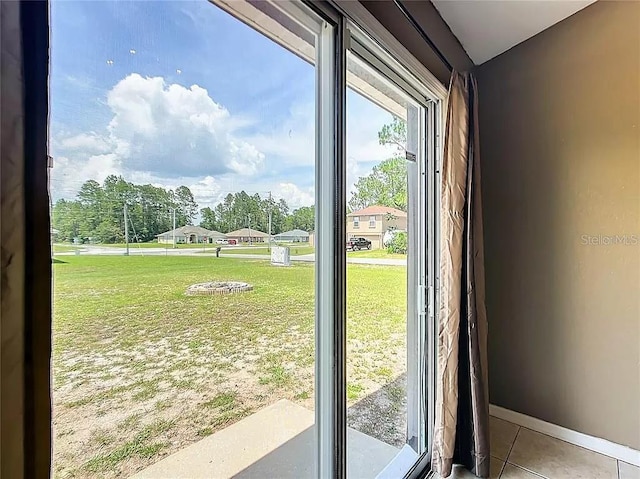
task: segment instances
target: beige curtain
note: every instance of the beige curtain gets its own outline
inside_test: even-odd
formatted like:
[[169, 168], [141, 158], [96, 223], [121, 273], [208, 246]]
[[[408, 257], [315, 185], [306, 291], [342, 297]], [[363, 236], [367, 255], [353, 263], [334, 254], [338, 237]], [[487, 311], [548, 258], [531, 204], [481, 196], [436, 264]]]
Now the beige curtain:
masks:
[[487, 360], [487, 323], [485, 306], [483, 241], [479, 150], [477, 84], [472, 74], [453, 72], [449, 90], [442, 170], [440, 267], [441, 283], [437, 361], [437, 386], [436, 419], [432, 452], [432, 468], [443, 477], [449, 477], [453, 464], [460, 464], [479, 477], [489, 477], [489, 438]]
[[51, 265], [49, 203], [47, 184], [48, 64], [48, 24], [49, 6], [46, 1], [0, 1], [0, 153], [0, 327], [0, 478], [50, 478], [51, 434], [50, 370], [51, 332]]

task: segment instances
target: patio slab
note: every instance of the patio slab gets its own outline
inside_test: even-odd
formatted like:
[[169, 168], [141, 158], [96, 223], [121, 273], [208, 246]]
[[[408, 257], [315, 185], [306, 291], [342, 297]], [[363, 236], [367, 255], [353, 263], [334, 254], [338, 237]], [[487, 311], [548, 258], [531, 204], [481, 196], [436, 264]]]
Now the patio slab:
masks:
[[[302, 479], [314, 477], [314, 412], [287, 400], [281, 400], [248, 417], [171, 455], [133, 476], [134, 479], [223, 479], [230, 478], [253, 479]], [[371, 437], [349, 428], [348, 433], [348, 476], [353, 479], [374, 479], [398, 453], [398, 449]]]

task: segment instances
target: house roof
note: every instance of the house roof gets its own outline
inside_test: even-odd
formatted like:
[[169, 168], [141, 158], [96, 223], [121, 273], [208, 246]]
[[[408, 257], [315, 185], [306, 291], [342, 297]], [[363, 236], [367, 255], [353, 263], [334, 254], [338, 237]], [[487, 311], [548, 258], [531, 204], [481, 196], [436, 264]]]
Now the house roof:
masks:
[[296, 229], [284, 232], [275, 235], [276, 238], [281, 237], [285, 237], [292, 236], [294, 237], [309, 236], [309, 232], [299, 229]]
[[398, 209], [390, 207], [378, 205], [372, 205], [360, 210], [358, 210], [348, 214], [347, 216], [351, 217], [356, 216], [365, 216], [384, 215], [389, 214], [393, 215], [397, 217], [407, 217], [407, 213]]
[[211, 237], [226, 238], [227, 236], [226, 234], [219, 232], [215, 230], [210, 230], [208, 236]]
[[[214, 231], [210, 231], [206, 229], [199, 226], [186, 225], [175, 229], [175, 236], [186, 236], [194, 234], [200, 236], [214, 236], [219, 235], [224, 236], [223, 234]], [[169, 231], [165, 232], [156, 236], [173, 236], [174, 230]]]
[[251, 229], [247, 228], [243, 228], [238, 230], [230, 232], [225, 235], [228, 237], [268, 237], [268, 234], [252, 228]]

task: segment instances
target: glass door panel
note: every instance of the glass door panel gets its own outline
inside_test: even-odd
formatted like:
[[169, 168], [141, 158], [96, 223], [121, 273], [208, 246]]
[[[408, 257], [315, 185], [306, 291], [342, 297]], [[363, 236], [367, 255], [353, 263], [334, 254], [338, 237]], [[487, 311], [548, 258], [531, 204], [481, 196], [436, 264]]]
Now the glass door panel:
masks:
[[345, 240], [347, 260], [347, 338], [346, 360], [347, 374], [348, 476], [355, 478], [375, 477], [384, 470], [393, 477], [402, 476], [425, 450], [426, 422], [425, 368], [420, 364], [423, 357], [425, 309], [425, 260], [424, 209], [425, 189], [424, 152], [425, 108], [397, 83], [393, 81], [370, 61], [351, 50], [347, 56], [347, 164], [348, 208]]
[[53, 384], [53, 477], [281, 477], [312, 478], [316, 473], [315, 413], [316, 311], [320, 295], [333, 294], [326, 288], [317, 290], [315, 249], [325, 245], [331, 218], [316, 222], [316, 203], [335, 196], [331, 189], [318, 191], [319, 183], [334, 185], [335, 171], [319, 167], [332, 161], [334, 93], [325, 83], [333, 81], [333, 27], [300, 2], [188, 1], [158, 2], [51, 2], [51, 182], [54, 255]]

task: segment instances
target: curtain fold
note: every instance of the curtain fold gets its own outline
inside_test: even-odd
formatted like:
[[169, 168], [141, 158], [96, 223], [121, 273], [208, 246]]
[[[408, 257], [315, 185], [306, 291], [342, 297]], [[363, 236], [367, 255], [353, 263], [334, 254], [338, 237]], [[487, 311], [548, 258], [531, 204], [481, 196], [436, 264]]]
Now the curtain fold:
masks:
[[443, 154], [441, 199], [440, 298], [436, 383], [437, 387], [436, 413], [432, 454], [432, 468], [443, 477], [450, 476], [453, 464], [460, 464], [479, 477], [489, 477], [489, 428], [487, 354], [487, 323], [485, 303], [484, 267], [479, 148], [477, 82], [470, 73], [459, 73], [454, 71], [450, 82]]
[[51, 375], [51, 261], [48, 184], [47, 180], [48, 132], [49, 5], [47, 1], [0, 1], [0, 219], [0, 386], [0, 477], [14, 479], [49, 478], [51, 474]]

